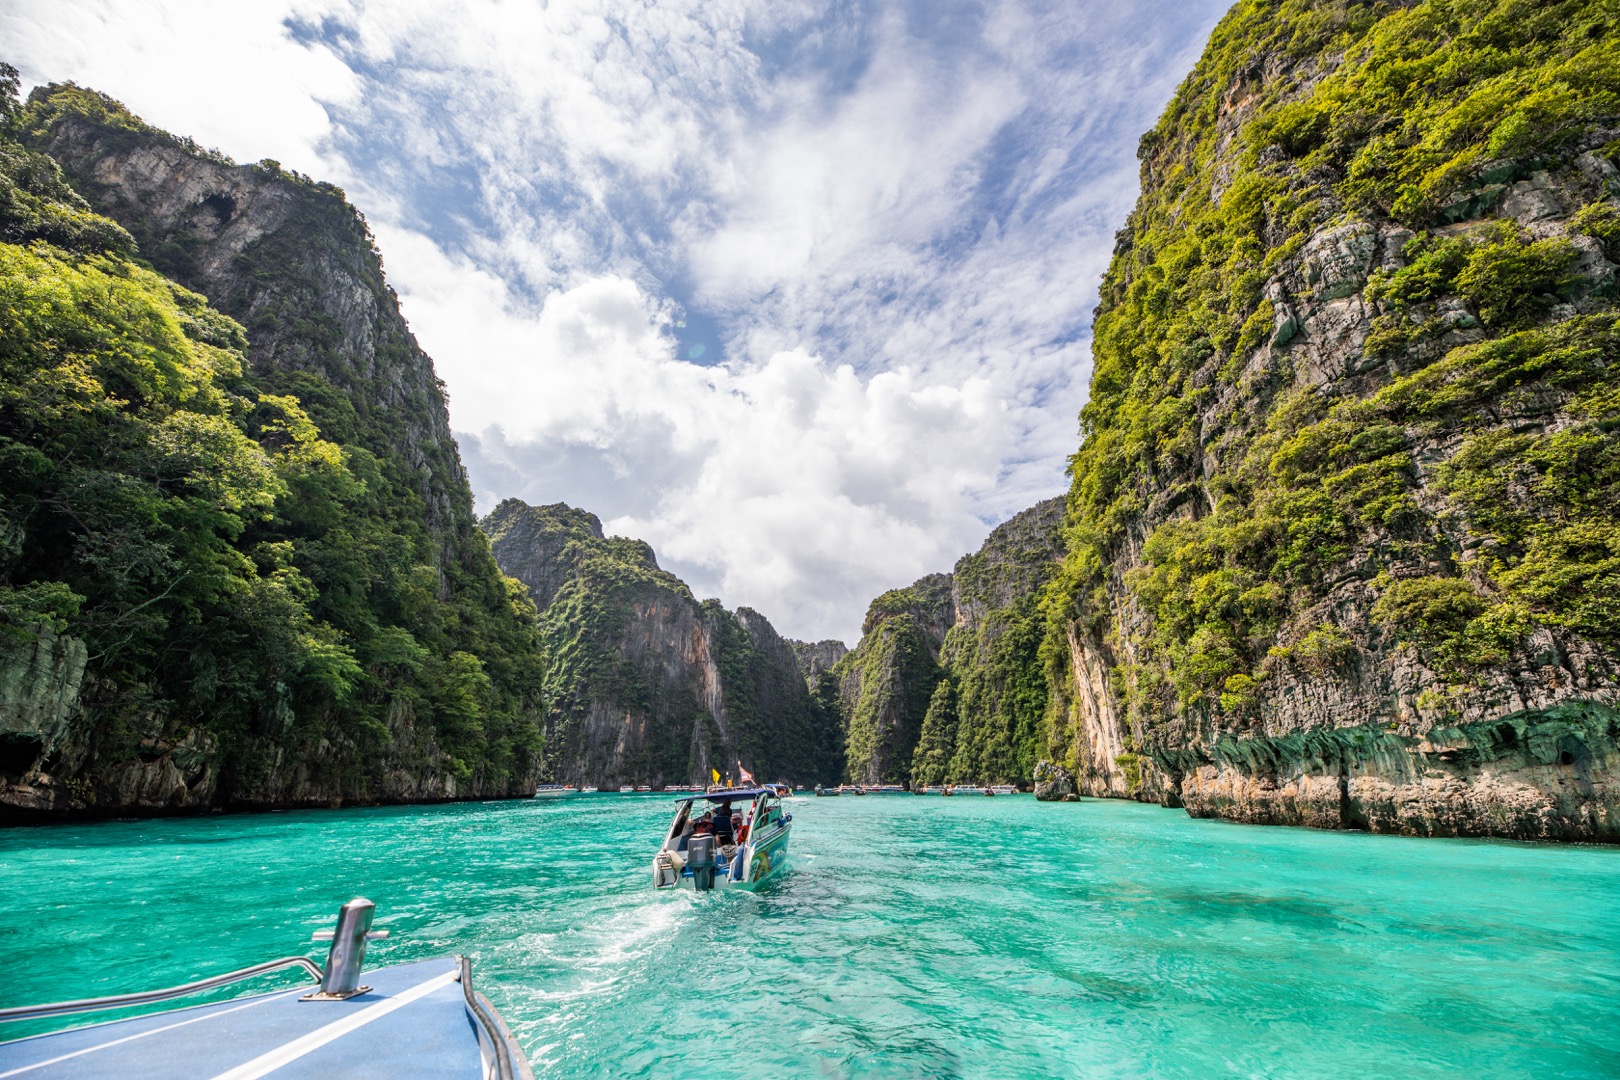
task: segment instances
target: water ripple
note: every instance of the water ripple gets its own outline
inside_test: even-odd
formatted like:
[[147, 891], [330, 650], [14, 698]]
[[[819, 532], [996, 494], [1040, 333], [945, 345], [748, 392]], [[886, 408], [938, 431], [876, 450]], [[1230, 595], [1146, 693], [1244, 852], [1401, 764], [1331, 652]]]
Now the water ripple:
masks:
[[654, 894], [647, 862], [672, 806], [667, 798], [606, 795], [566, 800], [59, 826], [0, 832], [0, 961], [13, 973], [7, 1003], [117, 992], [188, 979], [301, 947], [349, 895], [368, 895], [395, 936], [373, 947], [377, 963], [464, 951], [544, 1077], [796, 1074], [815, 1077], [1620, 1076], [1620, 850], [1394, 838], [1229, 826], [1150, 806], [1104, 802], [1039, 807], [1027, 798], [796, 800], [793, 868], [758, 895]]

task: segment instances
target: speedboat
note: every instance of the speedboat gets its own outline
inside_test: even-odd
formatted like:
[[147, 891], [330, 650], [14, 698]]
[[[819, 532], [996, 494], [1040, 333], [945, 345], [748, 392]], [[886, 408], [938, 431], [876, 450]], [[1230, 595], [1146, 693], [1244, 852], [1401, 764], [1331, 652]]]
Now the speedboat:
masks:
[[[700, 891], [729, 888], [751, 891], [786, 867], [792, 815], [784, 812], [775, 789], [764, 788], [728, 789], [683, 797], [664, 840], [651, 865], [656, 888], [688, 888]], [[717, 812], [729, 812], [734, 805], [742, 810], [743, 822], [733, 844], [720, 844], [730, 831], [716, 836], [707, 821]]]
[[819, 797], [836, 797], [842, 793], [838, 787], [825, 787], [818, 785], [815, 790], [815, 794]]
[[1018, 793], [1018, 789], [1013, 785], [994, 785], [987, 789], [987, 793], [992, 793], [996, 795], [1013, 795]]
[[539, 784], [536, 789], [534, 797], [539, 798], [555, 798], [577, 794], [579, 790], [571, 785], [555, 784]]
[[361, 981], [366, 942], [388, 934], [370, 929], [376, 905], [358, 897], [342, 907], [335, 930], [316, 934], [316, 940], [331, 940], [324, 969], [303, 955], [285, 957], [176, 987], [108, 997], [0, 1009], [0, 1021], [36, 1020], [168, 1001], [297, 967], [319, 982], [318, 988], [304, 986], [86, 1026], [0, 1043], [0, 1077], [159, 1079], [181, 1076], [228, 1078], [361, 1076], [413, 1080], [451, 1076], [533, 1080], [525, 1056], [496, 1010], [472, 985], [470, 959], [450, 956], [365, 970]]
[[620, 786], [618, 789], [619, 793], [624, 794], [633, 793], [635, 789], [632, 785], [625, 784]]

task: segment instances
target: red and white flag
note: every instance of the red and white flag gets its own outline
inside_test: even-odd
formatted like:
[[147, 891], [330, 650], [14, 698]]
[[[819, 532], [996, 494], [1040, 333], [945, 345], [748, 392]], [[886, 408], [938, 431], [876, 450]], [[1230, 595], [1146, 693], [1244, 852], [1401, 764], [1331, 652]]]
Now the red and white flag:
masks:
[[751, 785], [757, 783], [753, 775], [743, 768], [739, 760], [738, 765], [738, 772], [742, 781]]

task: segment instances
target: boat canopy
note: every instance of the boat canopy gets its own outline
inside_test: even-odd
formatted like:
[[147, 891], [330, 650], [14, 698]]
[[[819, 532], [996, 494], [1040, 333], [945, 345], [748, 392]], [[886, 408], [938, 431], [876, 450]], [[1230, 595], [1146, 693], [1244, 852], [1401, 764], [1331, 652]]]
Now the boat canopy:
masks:
[[691, 802], [702, 800], [719, 803], [754, 799], [762, 795], [777, 796], [777, 792], [773, 789], [761, 787], [743, 788], [725, 789], [699, 794], [686, 794], [679, 798], [677, 802]]

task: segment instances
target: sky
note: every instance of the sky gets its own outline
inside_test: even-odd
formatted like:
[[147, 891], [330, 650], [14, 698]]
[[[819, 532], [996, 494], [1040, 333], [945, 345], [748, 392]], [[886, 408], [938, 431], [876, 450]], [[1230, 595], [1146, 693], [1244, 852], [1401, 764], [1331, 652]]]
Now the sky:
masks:
[[1101, 274], [1138, 189], [1135, 147], [1196, 59], [1225, 0], [914, 0], [656, 0], [253, 0], [6, 0], [0, 7], [0, 58], [19, 67], [26, 85], [71, 80], [112, 94], [149, 122], [248, 162], [266, 158], [343, 187], [368, 219], [406, 317], [449, 389], [451, 418], [481, 514], [505, 497], [591, 509], [610, 533], [641, 538], [699, 595], [761, 610], [785, 636], [854, 642], [870, 599], [951, 565], [1015, 512], [1064, 490], [1090, 374], [1090, 321]]

